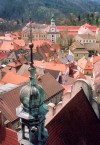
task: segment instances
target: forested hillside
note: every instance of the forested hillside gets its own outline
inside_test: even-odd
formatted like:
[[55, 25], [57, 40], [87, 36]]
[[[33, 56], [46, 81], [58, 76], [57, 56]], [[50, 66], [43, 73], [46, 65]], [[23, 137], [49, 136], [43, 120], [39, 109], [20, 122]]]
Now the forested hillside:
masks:
[[0, 17], [9, 20], [19, 20], [23, 22], [26, 22], [29, 18], [30, 17], [35, 21], [39, 22], [44, 23], [44, 22], [49, 23], [51, 15], [51, 13], [54, 13], [56, 18], [60, 18], [69, 16], [70, 12], [72, 15], [72, 13], [76, 15], [82, 14], [88, 12], [95, 12], [100, 11], [100, 2], [96, 0], [0, 0]]

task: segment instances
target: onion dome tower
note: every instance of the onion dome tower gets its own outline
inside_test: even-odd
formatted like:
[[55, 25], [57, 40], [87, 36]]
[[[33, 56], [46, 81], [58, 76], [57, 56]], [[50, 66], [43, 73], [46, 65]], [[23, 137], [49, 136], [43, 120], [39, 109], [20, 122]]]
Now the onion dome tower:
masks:
[[[33, 46], [32, 41], [29, 45], [31, 52], [31, 60], [29, 69], [30, 75], [30, 80], [29, 84], [23, 87], [22, 88], [20, 91], [20, 97], [21, 105], [16, 109], [16, 113], [18, 117], [20, 117], [22, 129], [21, 128], [22, 134], [22, 140], [24, 140], [24, 143], [20, 141], [21, 144], [27, 145], [44, 145], [46, 142], [48, 135], [47, 129], [46, 129], [44, 125], [45, 121], [45, 116], [48, 111], [47, 105], [44, 103], [46, 95], [45, 92], [42, 87], [35, 82], [35, 67], [33, 65], [33, 57], [32, 50]], [[25, 139], [27, 143], [28, 144], [25, 144]], [[31, 32], [31, 30], [29, 31]], [[31, 33], [29, 34], [31, 35]], [[26, 130], [27, 128], [27, 132]]]
[[51, 21], [51, 26], [55, 26], [55, 21], [54, 14], [52, 14]]

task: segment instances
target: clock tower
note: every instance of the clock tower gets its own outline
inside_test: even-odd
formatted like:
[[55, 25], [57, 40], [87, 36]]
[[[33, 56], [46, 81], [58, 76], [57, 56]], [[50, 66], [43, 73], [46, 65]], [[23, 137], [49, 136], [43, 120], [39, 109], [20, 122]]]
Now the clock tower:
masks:
[[55, 43], [56, 43], [58, 38], [60, 37], [60, 33], [58, 29], [57, 31], [57, 28], [55, 24], [55, 20], [54, 15], [52, 15], [50, 28], [49, 29], [47, 32], [47, 39]]

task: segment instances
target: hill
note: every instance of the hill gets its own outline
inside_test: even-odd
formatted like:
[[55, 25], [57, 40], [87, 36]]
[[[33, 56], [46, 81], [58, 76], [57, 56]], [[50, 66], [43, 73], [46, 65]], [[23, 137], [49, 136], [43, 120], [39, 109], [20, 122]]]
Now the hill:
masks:
[[39, 22], [43, 22], [49, 23], [52, 12], [53, 14], [54, 12], [55, 16], [60, 18], [68, 16], [71, 13], [78, 15], [78, 14], [82, 14], [88, 12], [99, 12], [100, 10], [100, 4], [99, 0], [40, 0], [42, 1], [38, 0], [1, 0], [0, 3], [0, 17], [9, 20], [22, 20], [20, 21], [24, 22], [28, 21], [30, 17], [35, 21]]

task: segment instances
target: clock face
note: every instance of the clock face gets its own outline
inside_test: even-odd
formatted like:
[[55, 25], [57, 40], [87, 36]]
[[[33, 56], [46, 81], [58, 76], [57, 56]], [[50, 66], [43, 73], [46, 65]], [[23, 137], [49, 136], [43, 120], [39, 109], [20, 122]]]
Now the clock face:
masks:
[[51, 28], [51, 32], [55, 32], [55, 28]]

